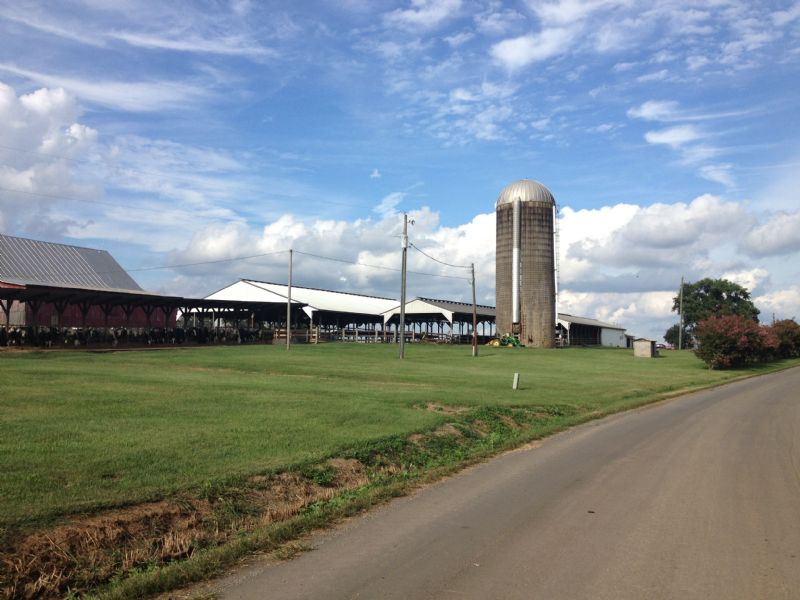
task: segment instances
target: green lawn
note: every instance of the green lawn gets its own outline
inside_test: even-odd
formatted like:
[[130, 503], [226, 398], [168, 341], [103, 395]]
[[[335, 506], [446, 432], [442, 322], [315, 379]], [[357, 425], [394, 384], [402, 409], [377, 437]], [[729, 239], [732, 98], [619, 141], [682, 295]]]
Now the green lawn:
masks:
[[[327, 344], [316, 346], [296, 346], [288, 353], [281, 346], [251, 346], [108, 353], [58, 352], [0, 354], [0, 527], [47, 520], [57, 515], [151, 499], [216, 480], [275, 469], [300, 462], [323, 458], [355, 443], [432, 428], [447, 417], [419, 408], [429, 403], [463, 406], [527, 406], [570, 404], [582, 414], [638, 404], [663, 393], [723, 381], [742, 373], [709, 371], [692, 354], [669, 352], [658, 360], [634, 359], [628, 350], [574, 349], [543, 351], [480, 347], [480, 356], [472, 359], [469, 347], [409, 345], [405, 361], [396, 360], [397, 348], [390, 345]], [[521, 390], [510, 390], [513, 372], [521, 372]]]

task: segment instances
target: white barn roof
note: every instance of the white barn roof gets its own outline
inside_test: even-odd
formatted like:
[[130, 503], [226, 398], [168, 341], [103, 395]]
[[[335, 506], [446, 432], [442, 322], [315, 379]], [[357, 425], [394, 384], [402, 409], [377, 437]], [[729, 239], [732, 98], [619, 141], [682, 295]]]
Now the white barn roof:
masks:
[[[452, 325], [456, 314], [472, 314], [472, 304], [452, 301], [419, 297], [411, 301], [406, 303], [405, 312], [406, 316], [441, 315]], [[482, 321], [494, 319], [496, 315], [496, 311], [494, 307], [481, 305], [476, 306], [478, 319]], [[400, 313], [400, 307], [399, 304], [384, 314], [384, 322], [387, 322]]]
[[[293, 285], [291, 290], [292, 300], [307, 305], [303, 309], [310, 317], [316, 311], [354, 315], [361, 315], [375, 317], [381, 319], [384, 313], [391, 308], [398, 306], [398, 300], [387, 298], [297, 286]], [[288, 286], [283, 284], [244, 279], [212, 294], [208, 298], [263, 300], [279, 298], [285, 302], [288, 294]]]

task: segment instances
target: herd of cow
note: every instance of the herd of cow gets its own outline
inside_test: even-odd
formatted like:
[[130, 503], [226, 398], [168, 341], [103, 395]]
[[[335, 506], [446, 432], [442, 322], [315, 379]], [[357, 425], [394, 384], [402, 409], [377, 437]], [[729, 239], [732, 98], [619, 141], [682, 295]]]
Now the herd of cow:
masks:
[[104, 347], [191, 344], [235, 344], [261, 342], [271, 342], [273, 335], [271, 331], [259, 329], [225, 327], [215, 328], [202, 327], [180, 328], [71, 328], [49, 327], [13, 327], [8, 328], [0, 326], [0, 347], [37, 347], [46, 348], [99, 346]]

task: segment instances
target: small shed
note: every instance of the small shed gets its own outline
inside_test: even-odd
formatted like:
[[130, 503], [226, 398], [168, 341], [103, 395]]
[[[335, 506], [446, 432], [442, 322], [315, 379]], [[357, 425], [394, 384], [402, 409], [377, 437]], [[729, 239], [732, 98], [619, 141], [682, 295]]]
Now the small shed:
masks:
[[656, 345], [656, 341], [643, 338], [639, 338], [633, 341], [634, 357], [654, 358], [657, 356]]

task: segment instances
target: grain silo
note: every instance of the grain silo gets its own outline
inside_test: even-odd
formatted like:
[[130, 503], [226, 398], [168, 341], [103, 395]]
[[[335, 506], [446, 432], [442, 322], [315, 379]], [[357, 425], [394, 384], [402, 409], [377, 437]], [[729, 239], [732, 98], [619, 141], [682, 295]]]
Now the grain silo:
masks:
[[552, 348], [555, 344], [556, 295], [554, 233], [556, 205], [554, 197], [546, 187], [536, 181], [525, 179], [507, 185], [498, 198], [496, 205], [496, 282], [497, 334], [513, 333], [518, 335], [521, 342], [528, 347]]

